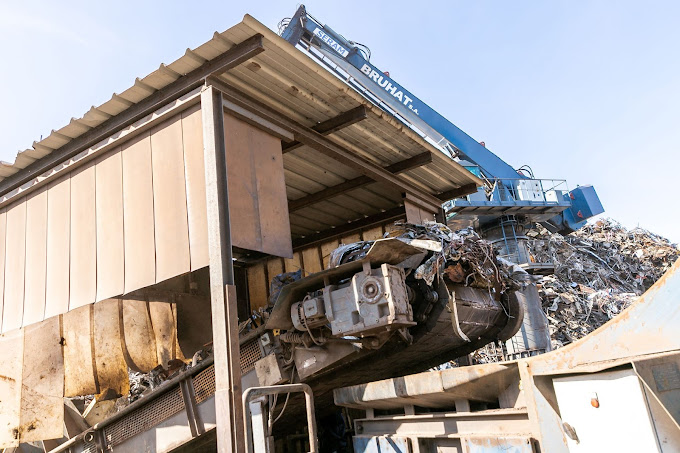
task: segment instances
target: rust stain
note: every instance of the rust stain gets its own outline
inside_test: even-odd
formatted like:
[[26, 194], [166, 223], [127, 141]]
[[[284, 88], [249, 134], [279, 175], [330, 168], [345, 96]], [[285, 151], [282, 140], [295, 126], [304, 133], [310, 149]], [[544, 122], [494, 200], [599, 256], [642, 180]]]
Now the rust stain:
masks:
[[13, 378], [1, 375], [0, 376], [0, 381], [11, 382], [15, 382], [17, 381]]

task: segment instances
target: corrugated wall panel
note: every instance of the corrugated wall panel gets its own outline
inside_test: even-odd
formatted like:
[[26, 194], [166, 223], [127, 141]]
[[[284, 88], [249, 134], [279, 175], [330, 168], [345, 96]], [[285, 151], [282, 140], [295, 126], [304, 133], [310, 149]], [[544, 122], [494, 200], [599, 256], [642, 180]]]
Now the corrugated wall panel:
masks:
[[259, 263], [248, 268], [247, 276], [248, 280], [249, 298], [251, 311], [254, 311], [261, 307], [266, 307], [268, 303], [267, 290], [268, 284], [266, 276], [265, 267], [264, 263]]
[[91, 303], [96, 299], [96, 269], [97, 249], [96, 226], [95, 189], [95, 168], [92, 163], [71, 174], [71, 245], [70, 272], [70, 293], [69, 310]]
[[189, 237], [186, 201], [182, 128], [180, 117], [174, 119], [152, 130], [151, 138], [156, 250], [156, 281], [160, 282], [190, 270]]
[[91, 314], [94, 306], [88, 305], [65, 313], [62, 318], [64, 343], [63, 347], [64, 361], [64, 397], [70, 397], [98, 393], [99, 389], [96, 380], [96, 373], [92, 342], [93, 334], [92, 328], [94, 323]]
[[[20, 423], [20, 416], [24, 338], [24, 328], [0, 335], [0, 348], [2, 352], [0, 356], [0, 369], [3, 377], [0, 381], [0, 399], [2, 403], [0, 413], [0, 439], [15, 439]], [[18, 441], [13, 441], [6, 443], [0, 443], [0, 448], [10, 447], [18, 445]]]
[[26, 325], [44, 320], [45, 313], [47, 242], [47, 211], [48, 195], [46, 191], [41, 191], [27, 199], [26, 242], [26, 268], [23, 325]]
[[124, 290], [124, 268], [123, 201], [122, 161], [120, 147], [111, 153], [98, 160], [95, 167], [96, 173], [96, 220], [97, 242], [97, 291], [96, 300], [99, 301], [122, 294]]
[[25, 255], [26, 223], [26, 200], [24, 199], [7, 210], [7, 218], [6, 248], [5, 271], [4, 304], [3, 311], [3, 331], [7, 332], [22, 325], [24, 297]]
[[122, 147], [123, 183], [124, 213], [125, 261], [125, 292], [129, 292], [139, 288], [154, 284], [156, 280], [155, 259], [154, 215], [150, 136], [146, 134]]
[[209, 264], [207, 236], [207, 216], [205, 186], [205, 174], [201, 109], [195, 108], [182, 113], [182, 124], [187, 201], [188, 220], [190, 244], [191, 270], [196, 270]]
[[124, 344], [125, 344], [128, 357], [128, 364], [133, 370], [146, 373], [157, 366], [157, 358], [155, 337], [151, 322], [150, 316], [146, 300], [138, 299], [125, 299], [120, 302], [123, 320]]
[[69, 306], [70, 244], [70, 178], [67, 174], [67, 177], [48, 186], [47, 191], [48, 196], [47, 219], [47, 261], [45, 317], [51, 317], [66, 312]]
[[109, 388], [122, 395], [126, 395], [129, 391], [129, 379], [124, 355], [121, 344], [120, 317], [118, 299], [108, 299], [94, 305], [94, 348], [98, 382], [101, 392]]
[[25, 328], [21, 400], [20, 426], [24, 428], [20, 433], [21, 440], [26, 441], [59, 438], [63, 433], [64, 402], [63, 398], [64, 382], [64, 369], [61, 339], [60, 317], [52, 318]]

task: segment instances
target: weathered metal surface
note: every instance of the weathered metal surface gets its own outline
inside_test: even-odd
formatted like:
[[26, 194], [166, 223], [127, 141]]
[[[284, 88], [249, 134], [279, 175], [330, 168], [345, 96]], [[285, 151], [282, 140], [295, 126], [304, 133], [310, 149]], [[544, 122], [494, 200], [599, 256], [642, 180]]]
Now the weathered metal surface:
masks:
[[154, 248], [155, 238], [154, 229], [153, 192], [151, 158], [151, 143], [149, 134], [143, 136], [130, 142], [122, 147], [123, 181], [124, 213], [125, 261], [125, 293], [155, 283], [155, 253]]
[[169, 361], [175, 357], [176, 337], [175, 321], [173, 316], [172, 307], [168, 301], [149, 300], [148, 304], [151, 321], [154, 330], [157, 358], [157, 363], [162, 365], [165, 369]]
[[186, 185], [188, 221], [190, 244], [191, 271], [208, 266], [207, 223], [207, 216], [205, 186], [205, 169], [203, 151], [203, 136], [200, 107], [196, 107], [182, 113], [182, 132], [184, 148], [184, 158]]
[[46, 298], [45, 317], [51, 317], [68, 311], [69, 295], [70, 268], [69, 264], [70, 256], [70, 178], [66, 177], [53, 183], [46, 189], [48, 194], [47, 233], [47, 264], [46, 287]]
[[224, 115], [224, 128], [229, 191], [232, 195], [230, 205], [232, 229], [232, 241], [234, 246], [284, 257], [291, 257], [292, 251], [290, 228], [287, 203], [281, 151], [281, 140], [230, 115]]
[[160, 125], [151, 131], [152, 174], [155, 230], [156, 274], [156, 283], [185, 272], [190, 268], [189, 241], [183, 148], [182, 133], [182, 125], [180, 119], [176, 117], [168, 122]]
[[25, 263], [26, 204], [25, 200], [7, 210], [7, 215], [5, 265], [5, 274], [3, 320], [3, 331], [9, 331], [21, 326], [23, 314]]
[[44, 320], [45, 304], [47, 237], [47, 192], [43, 191], [27, 198], [27, 206], [26, 235], [28, 239], [26, 243], [26, 267], [25, 282], [24, 309], [22, 325], [26, 325]]
[[71, 397], [86, 394], [93, 394], [99, 391], [96, 379], [95, 361], [92, 342], [94, 322], [91, 317], [92, 306], [88, 305], [68, 312], [63, 315], [63, 325], [64, 383], [64, 396]]
[[64, 362], [61, 343], [61, 327], [59, 317], [54, 317], [46, 321], [26, 327], [24, 339], [22, 376], [21, 405], [19, 436], [21, 441], [35, 441], [62, 437], [63, 432], [64, 414]]
[[[71, 216], [70, 265], [70, 288], [69, 311], [96, 301], [97, 244], [96, 233], [95, 179], [95, 165], [91, 163], [71, 174], [71, 207], [70, 212]], [[21, 299], [16, 299], [16, 303], [21, 303]]]
[[123, 294], [125, 282], [125, 260], [123, 214], [123, 188], [122, 159], [120, 148], [116, 148], [113, 152], [97, 160], [95, 169], [96, 173], [96, 196], [97, 268], [97, 291], [96, 300], [100, 301], [112, 297]]
[[14, 330], [4, 334], [0, 334], [0, 344], [3, 352], [0, 356], [0, 448], [10, 447], [18, 445], [20, 419], [22, 372], [24, 341], [24, 330]]
[[158, 365], [156, 341], [154, 331], [152, 326], [147, 303], [144, 297], [137, 298], [126, 298], [120, 300], [124, 334], [124, 343], [127, 354], [127, 361], [129, 366], [134, 370], [143, 372], [147, 372]]
[[94, 337], [94, 347], [97, 376], [100, 392], [110, 389], [121, 395], [129, 394], [129, 378], [125, 359], [122, 347], [122, 333], [120, 329], [120, 307], [117, 299], [109, 299], [93, 305]]

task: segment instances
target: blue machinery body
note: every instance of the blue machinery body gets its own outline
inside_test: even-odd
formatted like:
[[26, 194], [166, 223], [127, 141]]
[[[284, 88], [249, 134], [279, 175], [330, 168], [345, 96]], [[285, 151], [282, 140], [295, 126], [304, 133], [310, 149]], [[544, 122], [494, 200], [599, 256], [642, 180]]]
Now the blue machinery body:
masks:
[[[508, 244], [508, 238], [516, 240], [524, 225], [534, 222], [541, 222], [554, 231], [568, 233], [582, 227], [588, 218], [603, 212], [603, 208], [592, 185], [579, 187], [569, 192], [564, 180], [539, 180], [518, 171], [464, 132], [383, 72], [370, 63], [368, 53], [362, 45], [348, 40], [311, 17], [302, 4], [281, 32], [282, 37], [294, 45], [300, 45], [312, 56], [372, 102], [399, 119], [483, 179], [486, 185], [470, 196], [449, 201], [445, 205], [450, 219], [476, 222], [483, 232], [487, 231], [490, 239]], [[506, 254], [514, 261], [521, 262], [526, 259], [516, 250], [505, 247]], [[511, 225], [511, 232], [506, 228]]]

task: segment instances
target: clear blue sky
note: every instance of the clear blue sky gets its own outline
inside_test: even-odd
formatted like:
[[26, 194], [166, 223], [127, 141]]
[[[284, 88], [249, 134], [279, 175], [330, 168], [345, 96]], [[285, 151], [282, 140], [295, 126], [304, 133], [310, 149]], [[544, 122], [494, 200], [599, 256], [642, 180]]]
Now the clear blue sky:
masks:
[[[567, 179], [570, 186], [594, 184], [609, 216], [630, 227], [639, 225], [680, 242], [680, 2], [674, 1], [447, 1], [335, 2], [308, 0], [307, 11], [350, 39], [367, 44], [373, 52], [372, 62], [475, 138], [516, 167], [529, 163], [537, 177]], [[110, 2], [1, 1], [0, 6], [0, 41], [3, 45], [0, 78], [2, 93], [0, 159], [12, 162], [17, 151], [97, 105], [130, 86], [136, 76], [143, 76], [210, 38], [214, 31], [224, 31], [249, 13], [275, 31], [279, 19], [293, 14], [298, 4], [292, 2], [120, 1]]]

